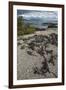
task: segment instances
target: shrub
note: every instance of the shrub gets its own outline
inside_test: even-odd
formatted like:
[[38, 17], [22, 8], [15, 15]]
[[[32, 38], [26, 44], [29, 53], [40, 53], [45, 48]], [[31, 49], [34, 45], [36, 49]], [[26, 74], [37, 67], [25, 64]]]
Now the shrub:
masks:
[[28, 26], [26, 25], [25, 24], [23, 20], [23, 17], [21, 16], [17, 18], [17, 34], [18, 36], [23, 35], [30, 34], [35, 32], [35, 28], [33, 26], [29, 24]]

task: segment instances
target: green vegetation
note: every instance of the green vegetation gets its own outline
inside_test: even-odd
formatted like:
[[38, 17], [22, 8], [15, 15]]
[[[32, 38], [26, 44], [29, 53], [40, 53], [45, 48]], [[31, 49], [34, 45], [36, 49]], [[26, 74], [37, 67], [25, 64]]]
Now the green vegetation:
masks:
[[32, 25], [28, 24], [30, 25], [25, 25], [24, 22], [23, 17], [21, 16], [17, 18], [17, 34], [18, 36], [23, 35], [30, 34], [35, 32], [35, 29]]

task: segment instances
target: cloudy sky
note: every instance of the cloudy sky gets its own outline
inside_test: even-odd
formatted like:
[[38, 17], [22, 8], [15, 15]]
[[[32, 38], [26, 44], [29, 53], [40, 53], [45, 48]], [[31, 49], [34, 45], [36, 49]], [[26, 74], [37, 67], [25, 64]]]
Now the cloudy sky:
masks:
[[17, 14], [18, 16], [22, 16], [26, 19], [35, 18], [47, 19], [51, 19], [56, 20], [58, 19], [58, 15], [57, 11], [42, 11], [30, 10], [17, 10]]

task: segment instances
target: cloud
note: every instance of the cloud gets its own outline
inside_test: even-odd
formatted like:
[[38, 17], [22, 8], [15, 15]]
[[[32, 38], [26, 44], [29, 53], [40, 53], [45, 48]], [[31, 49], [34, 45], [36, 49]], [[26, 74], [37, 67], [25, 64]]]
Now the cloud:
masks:
[[23, 13], [18, 16], [23, 16], [23, 17], [28, 19], [31, 18], [44, 18], [47, 19], [45, 18], [50, 19], [57, 19], [58, 17], [58, 15], [56, 11], [39, 11], [27, 10], [26, 11], [24, 10], [20, 11]]

